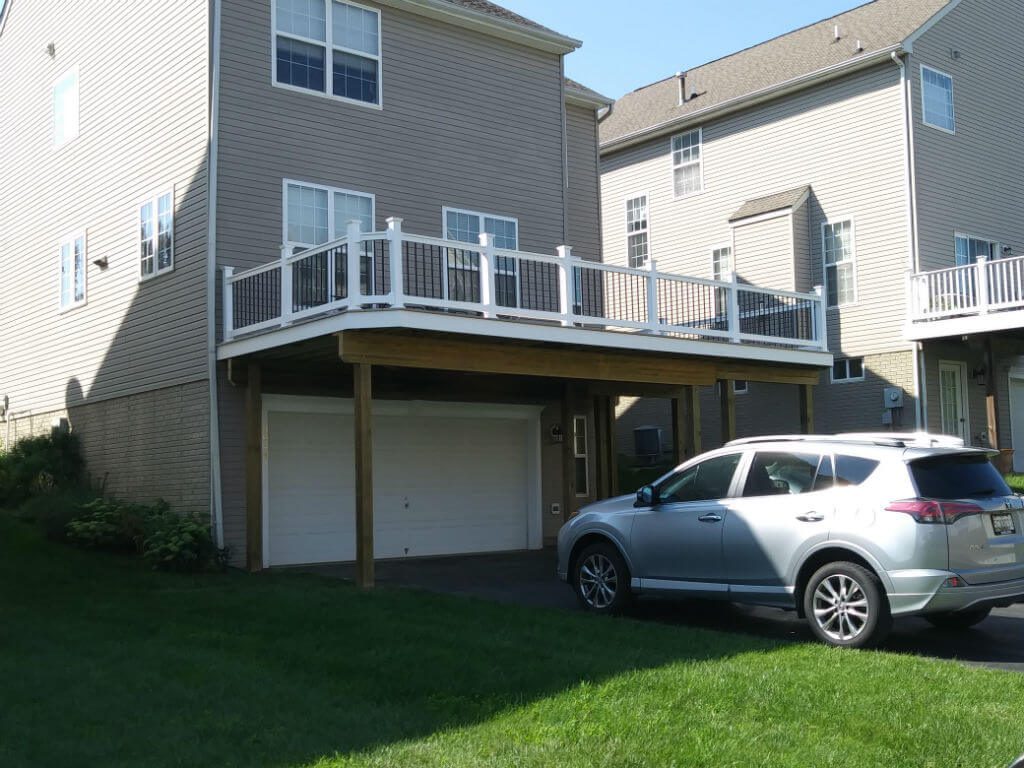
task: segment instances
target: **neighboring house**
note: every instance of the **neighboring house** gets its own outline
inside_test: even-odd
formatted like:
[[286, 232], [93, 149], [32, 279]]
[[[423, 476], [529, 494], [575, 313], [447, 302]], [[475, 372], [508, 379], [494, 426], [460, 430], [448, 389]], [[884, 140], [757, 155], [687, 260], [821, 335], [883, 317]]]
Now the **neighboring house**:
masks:
[[[53, 7], [33, 0], [8, 0], [0, 32], [0, 132], [6, 138], [0, 176], [0, 395], [7, 394], [14, 434], [67, 420], [82, 437], [90, 472], [113, 494], [132, 499], [166, 498], [177, 509], [209, 509], [218, 540], [230, 546], [235, 562], [253, 568], [356, 558], [363, 583], [372, 582], [372, 558], [538, 548], [579, 505], [615, 490], [612, 398], [625, 393], [674, 396], [677, 428], [695, 442], [693, 388], [727, 377], [808, 386], [831, 361], [821, 334], [822, 303], [812, 293], [786, 299], [762, 292], [789, 327], [753, 335], [757, 313], [737, 309], [754, 288], [721, 296], [713, 285], [673, 275], [602, 265], [596, 113], [608, 100], [564, 77], [563, 58], [580, 44], [483, 0], [182, 0], [171, 4], [96, 2]], [[716, 311], [695, 314], [681, 299], [686, 291], [716, 300]]]
[[[1024, 16], [1021, 0], [879, 0], [632, 92], [615, 103], [600, 125], [605, 261], [637, 265], [654, 258], [659, 268], [725, 279], [734, 271], [739, 281], [802, 292], [823, 285], [834, 366], [814, 391], [815, 425], [822, 432], [926, 428], [1017, 451], [1017, 470], [1024, 468], [1024, 137], [1024, 57], [1016, 41]], [[736, 393], [737, 435], [792, 432], [798, 415], [795, 394], [779, 387], [740, 382]], [[628, 401], [620, 404], [619, 450], [634, 453], [634, 427], [665, 427], [669, 417], [664, 401]], [[705, 390], [704, 443], [715, 444], [731, 434], [716, 417], [719, 390]]]

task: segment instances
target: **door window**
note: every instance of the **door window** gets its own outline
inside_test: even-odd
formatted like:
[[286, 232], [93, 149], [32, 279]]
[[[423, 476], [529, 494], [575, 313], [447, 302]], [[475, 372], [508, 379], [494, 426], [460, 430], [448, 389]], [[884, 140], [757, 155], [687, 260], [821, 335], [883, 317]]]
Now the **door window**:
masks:
[[822, 459], [819, 454], [778, 452], [757, 452], [750, 466], [743, 493], [743, 497], [756, 497], [791, 494], [801, 494], [816, 491], [816, 479]]
[[659, 488], [659, 500], [663, 503], [686, 502], [714, 500], [728, 497], [731, 485], [742, 454], [737, 453], [712, 458], [683, 470], [669, 477]]

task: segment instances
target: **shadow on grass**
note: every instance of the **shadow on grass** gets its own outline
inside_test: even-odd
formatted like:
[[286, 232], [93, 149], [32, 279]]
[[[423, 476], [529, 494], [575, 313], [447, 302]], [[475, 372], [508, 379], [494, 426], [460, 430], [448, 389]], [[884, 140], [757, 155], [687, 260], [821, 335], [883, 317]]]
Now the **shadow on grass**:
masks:
[[773, 641], [623, 620], [603, 620], [573, 613], [526, 608], [391, 589], [365, 594], [338, 580], [300, 574], [181, 576], [150, 573], [133, 561], [80, 552], [44, 542], [27, 526], [0, 516], [0, 590], [3, 614], [0, 632], [0, 679], [4, 680], [0, 730], [0, 764], [5, 766], [92, 765], [303, 765], [323, 756], [350, 754], [487, 720], [499, 713], [585, 683], [598, 683], [624, 672], [772, 648]]

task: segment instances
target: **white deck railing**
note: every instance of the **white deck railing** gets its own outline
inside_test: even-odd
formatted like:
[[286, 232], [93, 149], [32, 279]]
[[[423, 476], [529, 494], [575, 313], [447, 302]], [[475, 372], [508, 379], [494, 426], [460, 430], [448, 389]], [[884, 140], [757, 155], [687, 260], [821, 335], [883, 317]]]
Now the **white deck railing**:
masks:
[[772, 344], [823, 350], [827, 349], [823, 292], [801, 293], [763, 289], [739, 283], [733, 274], [731, 281], [714, 281], [659, 272], [653, 260], [645, 270], [609, 265], [574, 258], [568, 246], [559, 247], [554, 255], [495, 249], [492, 235], [481, 235], [479, 245], [404, 233], [401, 219], [392, 218], [385, 232], [362, 233], [355, 221], [348, 226], [346, 237], [292, 255], [284, 249], [279, 260], [237, 273], [230, 267], [224, 267], [223, 298], [224, 340], [284, 326], [327, 313], [405, 308], [470, 314], [481, 317], [683, 337]]
[[956, 317], [979, 315], [999, 311], [1024, 309], [1024, 257], [990, 260], [981, 257], [975, 264], [909, 275], [910, 322], [925, 322]]

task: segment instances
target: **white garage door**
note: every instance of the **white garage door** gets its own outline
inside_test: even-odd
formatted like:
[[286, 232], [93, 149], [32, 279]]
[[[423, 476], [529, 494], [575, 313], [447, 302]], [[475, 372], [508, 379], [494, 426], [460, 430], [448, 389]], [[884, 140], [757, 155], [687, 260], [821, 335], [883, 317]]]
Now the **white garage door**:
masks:
[[[540, 546], [539, 478], [535, 461], [539, 441], [537, 408], [456, 404], [374, 402], [374, 549], [377, 558], [406, 557], [526, 549]], [[281, 565], [354, 560], [355, 556], [353, 421], [351, 401], [267, 396], [264, 406], [265, 469], [264, 564]]]

